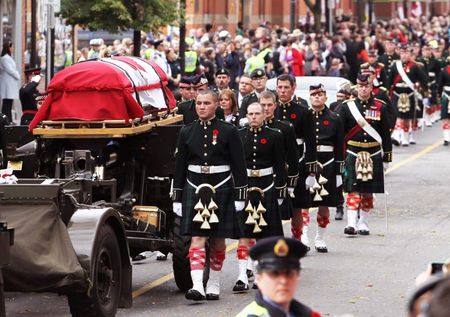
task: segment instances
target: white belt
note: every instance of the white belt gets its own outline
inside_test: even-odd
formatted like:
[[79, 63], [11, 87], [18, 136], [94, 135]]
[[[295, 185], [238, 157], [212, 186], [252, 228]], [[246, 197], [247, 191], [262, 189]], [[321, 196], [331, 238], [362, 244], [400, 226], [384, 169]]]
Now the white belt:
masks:
[[[227, 182], [232, 178], [231, 173], [229, 176], [222, 181], [217, 184], [214, 186], [213, 187], [214, 189], [218, 189], [219, 187], [223, 185]], [[187, 178], [187, 183], [192, 186], [196, 191], [198, 187], [202, 185], [201, 183], [199, 186], [198, 186], [193, 183], [188, 179]], [[213, 186], [209, 184], [207, 184], [210, 186]]]
[[334, 162], [334, 158], [331, 159], [323, 164], [322, 163], [322, 167], [325, 167], [329, 165]]
[[394, 86], [401, 88], [411, 88], [405, 83], [398, 83]]
[[304, 143], [304, 139], [298, 138], [297, 137], [296, 141], [298, 145], [300, 145]]
[[450, 92], [450, 86], [445, 86], [444, 85], [443, 90]]
[[222, 173], [230, 171], [230, 166], [228, 165], [212, 166], [192, 165], [188, 165], [188, 170], [195, 173], [206, 174], [211, 174]]
[[[375, 152], [370, 155], [371, 157], [375, 156], [379, 154], [381, 154], [382, 150], [378, 150], [380, 151]], [[347, 153], [348, 153], [356, 157], [357, 157], [357, 154], [354, 152], [347, 149]]]
[[317, 152], [332, 152], [334, 151], [334, 147], [333, 146], [325, 145], [317, 145]]
[[247, 176], [250, 177], [262, 177], [270, 175], [274, 174], [273, 173], [273, 168], [271, 167], [267, 167], [269, 168], [259, 169], [247, 169]]
[[428, 75], [430, 77], [435, 77], [435, 73], [433, 72], [429, 72]]

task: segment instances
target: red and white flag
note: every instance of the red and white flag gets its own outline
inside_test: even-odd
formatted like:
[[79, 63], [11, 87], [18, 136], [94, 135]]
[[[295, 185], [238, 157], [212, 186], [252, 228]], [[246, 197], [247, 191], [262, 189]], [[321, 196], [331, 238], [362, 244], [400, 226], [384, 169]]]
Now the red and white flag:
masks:
[[412, 4], [411, 10], [411, 14], [415, 17], [420, 17], [422, 14], [422, 6], [420, 2], [421, 1], [414, 1]]

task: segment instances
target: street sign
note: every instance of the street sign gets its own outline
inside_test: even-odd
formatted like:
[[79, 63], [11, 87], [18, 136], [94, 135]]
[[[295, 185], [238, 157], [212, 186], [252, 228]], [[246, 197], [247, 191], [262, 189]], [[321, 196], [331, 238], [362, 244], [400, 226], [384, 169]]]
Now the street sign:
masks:
[[53, 11], [56, 13], [60, 12], [61, 4], [61, 0], [44, 0], [43, 4], [46, 5], [51, 5], [53, 7]]

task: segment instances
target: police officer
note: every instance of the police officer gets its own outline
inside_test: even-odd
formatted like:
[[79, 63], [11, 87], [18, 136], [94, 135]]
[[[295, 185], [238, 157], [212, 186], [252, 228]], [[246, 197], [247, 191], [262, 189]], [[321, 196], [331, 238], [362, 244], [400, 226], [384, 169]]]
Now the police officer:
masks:
[[397, 140], [401, 139], [401, 143], [404, 147], [415, 143], [414, 133], [417, 128], [417, 119], [422, 116], [423, 105], [421, 99], [428, 96], [428, 92], [427, 75], [417, 63], [412, 60], [412, 49], [406, 45], [400, 46], [400, 60], [396, 61], [391, 67], [391, 75], [389, 84], [392, 103], [396, 106], [398, 115], [398, 121], [396, 126], [396, 130], [393, 134], [393, 138]]
[[302, 210], [306, 215], [307, 209], [311, 207], [311, 197], [306, 187], [312, 187], [315, 182], [315, 178], [317, 158], [312, 113], [304, 104], [308, 102], [295, 96], [295, 90], [296, 86], [294, 77], [289, 75], [283, 74], [278, 77], [276, 87], [278, 98], [278, 104], [274, 118], [292, 123], [296, 134], [297, 147], [299, 152], [299, 178], [294, 191], [293, 206], [294, 210], [292, 216], [291, 229], [293, 237], [300, 240], [302, 231]]
[[186, 38], [185, 41], [186, 45], [185, 58], [185, 67], [184, 72], [186, 76], [192, 76], [196, 75], [199, 71], [200, 67], [200, 63], [199, 58], [197, 52], [192, 49], [194, 42], [192, 38]]
[[[192, 300], [214, 300], [219, 299], [220, 289], [220, 274], [225, 256], [225, 238], [232, 238], [237, 239], [241, 237], [241, 233], [236, 212], [243, 209], [247, 190], [247, 173], [243, 146], [236, 127], [216, 117], [216, 110], [218, 103], [216, 94], [210, 90], [200, 91], [196, 99], [195, 107], [199, 119], [183, 127], [179, 134], [176, 153], [176, 164], [172, 195], [174, 213], [181, 217], [181, 234], [192, 236], [189, 255], [193, 287], [186, 293], [185, 298]], [[205, 290], [203, 286], [203, 275], [206, 259], [205, 242], [210, 237], [210, 272], [205, 295]]]
[[[330, 216], [329, 207], [336, 207], [339, 197], [338, 187], [342, 185], [342, 175], [344, 163], [343, 158], [343, 139], [344, 139], [342, 123], [337, 114], [328, 109], [326, 105], [327, 97], [326, 92], [323, 85], [310, 85], [310, 100], [313, 112], [313, 118], [315, 130], [315, 135], [317, 147], [318, 171], [316, 174], [316, 182], [310, 190], [313, 200], [312, 206], [318, 208], [317, 217], [317, 231], [314, 244], [318, 253], [327, 253], [328, 251], [325, 241], [325, 236]], [[304, 226], [303, 227], [302, 241], [308, 248], [310, 244], [308, 234], [309, 221], [309, 217], [303, 219]]]
[[[215, 92], [219, 95], [221, 91], [226, 89], [230, 89], [229, 84], [230, 82], [230, 75], [227, 69], [223, 68], [220, 68], [216, 71], [215, 76], [215, 83], [216, 85], [213, 90]], [[235, 93], [232, 89], [231, 90]]]
[[[264, 69], [258, 68], [253, 71], [250, 75], [252, 82], [253, 87], [254, 91], [244, 98], [241, 104], [239, 114], [240, 118], [246, 118], [247, 112], [247, 107], [251, 104], [257, 102], [261, 93], [266, 90], [266, 83], [268, 79], [267, 75]], [[241, 122], [246, 123], [244, 120]]]
[[30, 68], [25, 70], [25, 74], [27, 79], [27, 83], [22, 86], [19, 91], [19, 96], [22, 106], [22, 110], [21, 125], [28, 125], [33, 119], [38, 109], [38, 102], [37, 98], [39, 98], [43, 95], [36, 89], [41, 80], [40, 72], [41, 68]]
[[[178, 103], [177, 108], [177, 113], [183, 115], [183, 123], [188, 124], [192, 122], [198, 118], [198, 115], [195, 108], [195, 100], [194, 100], [199, 92], [208, 89], [208, 80], [202, 75], [198, 75], [200, 76], [195, 76], [191, 77], [192, 88], [193, 87], [195, 91], [192, 96], [194, 98], [191, 100], [189, 100]], [[217, 106], [216, 114], [219, 119], [224, 119], [223, 109]]]
[[442, 127], [443, 131], [444, 141], [444, 146], [448, 146], [450, 142], [450, 56], [446, 58], [447, 65], [442, 71], [439, 76], [437, 88], [437, 93], [440, 97], [441, 107], [441, 117], [443, 121]]
[[[384, 193], [384, 181], [383, 162], [392, 162], [392, 146], [387, 115], [387, 108], [383, 101], [372, 97], [371, 93], [372, 87], [368, 75], [359, 75], [357, 79], [357, 98], [349, 100], [344, 103], [340, 113], [340, 117], [343, 123], [345, 136], [344, 141], [346, 145], [346, 156], [344, 176], [344, 191], [348, 193], [347, 200], [347, 213], [348, 225], [344, 228], [344, 233], [350, 235], [368, 235], [370, 231], [368, 225], [369, 212], [373, 207], [373, 193]], [[359, 223], [356, 225], [358, 209], [360, 213]]]
[[264, 114], [262, 106], [258, 103], [254, 103], [248, 106], [247, 116], [249, 125], [240, 129], [239, 133], [244, 146], [248, 180], [247, 200], [245, 210], [238, 213], [243, 235], [238, 244], [237, 252], [239, 267], [239, 275], [233, 291], [239, 292], [248, 290], [247, 269], [248, 251], [251, 240], [271, 236], [278, 236], [283, 235], [282, 223], [278, 207], [286, 197], [286, 175], [283, 136], [280, 131], [264, 126]]
[[298, 286], [300, 275], [300, 259], [306, 254], [307, 250], [305, 246], [299, 241], [292, 239], [280, 237], [271, 237], [260, 240], [250, 251], [251, 258], [257, 261], [257, 271], [256, 280], [259, 286], [259, 290], [254, 301], [245, 307], [236, 317], [257, 317], [261, 316], [298, 317], [321, 317], [320, 313], [314, 311], [310, 308], [294, 299], [295, 292]]

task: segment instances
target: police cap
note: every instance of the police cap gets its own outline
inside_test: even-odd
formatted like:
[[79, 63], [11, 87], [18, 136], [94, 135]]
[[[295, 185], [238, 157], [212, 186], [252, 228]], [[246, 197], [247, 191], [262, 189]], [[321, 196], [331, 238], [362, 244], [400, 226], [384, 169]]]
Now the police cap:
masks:
[[187, 88], [193, 85], [192, 81], [192, 77], [185, 76], [180, 79], [179, 87], [182, 88]]
[[252, 259], [257, 261], [257, 269], [259, 272], [264, 271], [269, 271], [289, 269], [300, 269], [300, 260], [307, 252], [307, 247], [299, 241], [289, 238], [285, 238], [281, 236], [277, 237], [276, 236], [259, 240], [250, 250], [249, 254]]
[[250, 78], [253, 79], [262, 77], [267, 76], [265, 70], [260, 68], [253, 70], [250, 75]]
[[225, 75], [229, 76], [229, 74], [228, 70], [227, 70], [224, 68], [219, 68], [216, 72], [215, 74], [216, 76], [221, 75]]

